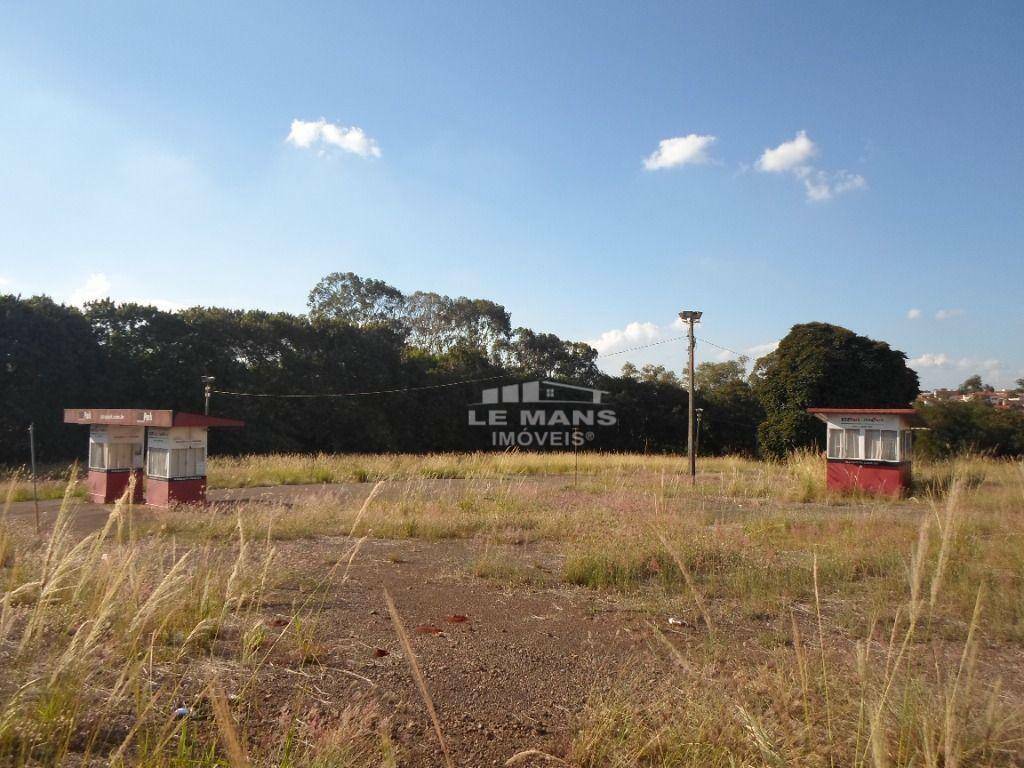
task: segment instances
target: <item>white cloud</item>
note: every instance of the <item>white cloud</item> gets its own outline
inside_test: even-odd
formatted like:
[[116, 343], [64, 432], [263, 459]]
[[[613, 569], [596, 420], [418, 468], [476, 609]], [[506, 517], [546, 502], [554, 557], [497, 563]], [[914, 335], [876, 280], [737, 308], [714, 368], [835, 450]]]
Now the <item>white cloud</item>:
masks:
[[12, 281], [8, 278], [4, 276], [0, 275], [0, 288], [4, 288], [11, 285]]
[[597, 339], [586, 342], [601, 354], [605, 354], [632, 346], [641, 344], [662, 338], [662, 329], [652, 322], [631, 322], [623, 329], [615, 329], [603, 332]]
[[956, 309], [940, 309], [935, 314], [935, 319], [941, 321], [964, 315], [964, 309], [954, 308]]
[[832, 173], [806, 166], [794, 169], [794, 173], [804, 184], [808, 200], [815, 202], [825, 201], [845, 192], [867, 188], [867, 182], [863, 176], [843, 170]]
[[651, 171], [681, 166], [689, 164], [703, 164], [709, 162], [708, 151], [716, 140], [716, 136], [706, 135], [690, 134], [683, 137], [677, 137], [661, 140], [657, 149], [643, 161], [644, 168]]
[[805, 131], [801, 130], [792, 141], [784, 142], [773, 149], [765, 149], [761, 156], [756, 163], [757, 169], [763, 172], [779, 172], [790, 171], [806, 165], [808, 160], [817, 154], [817, 146], [807, 135]]
[[808, 201], [821, 202], [850, 191], [867, 189], [867, 180], [861, 175], [844, 170], [832, 171], [822, 170], [810, 164], [810, 160], [818, 154], [818, 146], [801, 129], [793, 140], [781, 144], [774, 148], [765, 149], [754, 165], [759, 171], [769, 173], [790, 173], [803, 183]]
[[908, 361], [912, 368], [936, 368], [957, 369], [963, 371], [971, 370], [978, 371], [983, 371], [990, 376], [997, 376], [1000, 372], [1002, 365], [1000, 360], [992, 358], [980, 360], [968, 357], [954, 359], [945, 353], [925, 353]]
[[326, 123], [325, 119], [315, 122], [310, 122], [294, 119], [292, 122], [289, 134], [286, 138], [286, 141], [300, 148], [308, 148], [314, 144], [320, 136], [322, 126]]
[[111, 282], [104, 273], [94, 273], [89, 275], [85, 282], [80, 286], [73, 290], [69, 297], [69, 303], [75, 306], [82, 306], [88, 302], [107, 298], [110, 294]]
[[948, 366], [951, 362], [950, 358], [944, 353], [925, 353], [918, 357], [912, 359], [908, 362], [912, 368], [929, 368], [944, 367]]
[[913, 320], [919, 319], [922, 314], [921, 310], [917, 308], [912, 308], [907, 311], [907, 318]]
[[[70, 293], [67, 301], [74, 306], [83, 307], [87, 302], [108, 298], [114, 298], [113, 286], [109, 278], [103, 273], [94, 273], [89, 275], [85, 282]], [[134, 303], [147, 306], [153, 306], [163, 311], [174, 312], [186, 308], [182, 303], [164, 299], [126, 298], [118, 298], [114, 299], [118, 304], [129, 303]]]
[[957, 361], [957, 367], [965, 370], [970, 369], [974, 371], [980, 371], [984, 373], [986, 378], [997, 378], [1001, 375], [1002, 361], [993, 358], [981, 360], [976, 360], [969, 358], [963, 358]]
[[866, 178], [859, 174], [855, 174], [845, 170], [840, 170], [833, 173], [832, 184], [832, 191], [834, 195], [856, 190], [862, 190], [867, 188], [867, 183]]
[[753, 358], [756, 359], [772, 352], [778, 348], [780, 340], [775, 340], [763, 344], [757, 345], [747, 348], [746, 352]]
[[185, 309], [187, 305], [170, 300], [157, 298], [155, 299], [142, 299], [130, 300], [134, 303], [149, 306], [153, 306], [162, 311], [167, 312], [176, 312]]
[[335, 147], [362, 157], [381, 157], [381, 152], [376, 141], [365, 133], [361, 128], [354, 126], [348, 127], [328, 122], [324, 117], [316, 121], [293, 120], [286, 141], [296, 147], [306, 149], [319, 145], [319, 147]]

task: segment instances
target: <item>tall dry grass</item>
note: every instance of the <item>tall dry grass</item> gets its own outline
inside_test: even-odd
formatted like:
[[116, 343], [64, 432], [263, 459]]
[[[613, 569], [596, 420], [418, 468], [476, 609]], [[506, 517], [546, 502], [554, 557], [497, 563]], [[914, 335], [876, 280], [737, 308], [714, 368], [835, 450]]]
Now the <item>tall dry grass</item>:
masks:
[[[306, 766], [326, 765], [361, 766], [394, 764], [394, 751], [380, 717], [363, 718], [354, 707], [337, 727], [307, 735], [298, 721], [284, 729], [292, 737], [275, 740], [269, 752], [249, 756], [241, 745], [248, 736], [233, 714], [252, 694], [269, 656], [282, 644], [301, 645], [301, 629], [317, 612], [329, 581], [344, 580], [360, 543], [295, 607], [278, 637], [253, 642], [253, 629], [263, 628], [263, 605], [276, 553], [272, 540], [250, 537], [236, 516], [234, 541], [183, 544], [174, 536], [146, 536], [136, 525], [130, 487], [113, 508], [102, 530], [81, 536], [74, 527], [73, 477], [52, 529], [42, 542], [19, 537], [4, 515], [0, 519], [0, 550], [5, 552], [0, 611], [0, 765], [62, 765], [69, 762], [148, 766], [246, 764], [252, 762]], [[226, 697], [217, 683], [196, 688], [204, 667], [230, 658], [247, 675], [234, 681], [233, 701]], [[212, 707], [213, 721], [193, 718], [190, 713]], [[183, 706], [186, 718], [174, 715]]]
[[[355, 469], [382, 480], [340, 499], [327, 490], [298, 499], [141, 514], [124, 498], [114, 507], [103, 529], [85, 536], [75, 529], [73, 479], [52, 530], [41, 539], [9, 522], [10, 486], [0, 524], [0, 764], [224, 765], [361, 766], [399, 764], [386, 712], [354, 703], [327, 727], [312, 728], [297, 715], [273, 734], [256, 733], [249, 718], [264, 672], [284, 651], [298, 674], [322, 653], [316, 625], [331, 591], [344, 583], [366, 537], [461, 539], [484, 553], [466, 565], [476, 574], [534, 587], [518, 551], [543, 551], [556, 565], [550, 578], [599, 591], [650, 618], [652, 643], [677, 669], [661, 690], [621, 687], [598, 692], [582, 706], [563, 764], [575, 766], [804, 765], [908, 766], [1013, 765], [1024, 755], [1020, 683], [1001, 680], [999, 663], [1019, 661], [1024, 631], [1024, 465], [972, 457], [920, 467], [915, 496], [898, 502], [825, 494], [821, 457], [804, 453], [774, 465], [729, 458], [706, 462], [700, 483], [691, 487], [678, 458], [581, 456], [581, 483], [571, 482], [568, 456], [509, 455], [456, 457], [324, 457], [330, 472]], [[306, 574], [308, 585], [272, 633], [265, 622], [267, 593], [288, 566], [278, 559], [280, 541], [337, 535], [347, 548], [325, 573]], [[238, 482], [270, 478], [282, 465], [237, 463]], [[663, 626], [666, 615], [685, 619], [698, 639], [684, 647]], [[179, 706], [212, 713], [208, 719], [173, 716]], [[301, 468], [303, 457], [287, 457], [283, 464]], [[465, 482], [435, 483], [459, 473]]]
[[960, 566], [957, 548], [971, 514], [961, 478], [955, 478], [942, 504], [934, 502], [917, 516], [917, 538], [908, 553], [904, 592], [887, 625], [872, 616], [855, 639], [834, 631], [829, 594], [819, 583], [816, 556], [810, 561], [814, 591], [812, 607], [799, 618], [792, 612], [789, 643], [754, 663], [742, 658], [742, 650], [719, 645], [702, 656], [684, 658], [659, 632], [676, 663], [677, 676], [656, 693], [626, 688], [594, 696], [581, 714], [566, 764], [576, 766], [731, 766], [796, 765], [946, 768], [973, 765], [1017, 765], [1024, 754], [1024, 703], [1019, 692], [1005, 692], [999, 673], [984, 665], [987, 592], [983, 579], [975, 579], [973, 605], [959, 643], [945, 643], [935, 624], [945, 607], [946, 589]]

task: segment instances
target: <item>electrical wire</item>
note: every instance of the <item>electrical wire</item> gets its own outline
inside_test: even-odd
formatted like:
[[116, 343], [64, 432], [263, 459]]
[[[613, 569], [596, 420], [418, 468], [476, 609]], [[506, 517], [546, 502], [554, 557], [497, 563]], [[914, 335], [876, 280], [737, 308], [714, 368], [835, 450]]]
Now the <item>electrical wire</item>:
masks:
[[[599, 357], [610, 357], [648, 348], [667, 343], [686, 339], [687, 335], [681, 335], [670, 337], [649, 343], [628, 348], [608, 353], [599, 353]], [[711, 346], [739, 357], [745, 356], [750, 357], [746, 353], [742, 353], [714, 342], [702, 337], [695, 337], [695, 339]]]
[[705, 338], [699, 337], [695, 337], [697, 340], [719, 349], [741, 357], [750, 357], [746, 353], [742, 353], [724, 346], [720, 345]]
[[494, 376], [463, 380], [439, 384], [368, 391], [336, 393], [259, 393], [218, 390], [211, 390], [211, 394], [216, 394], [241, 397], [305, 399], [316, 398], [339, 398], [358, 397], [397, 393], [423, 391], [454, 387], [467, 384], [490, 381], [499, 379], [510, 378], [508, 373]]
[[609, 357], [644, 349], [662, 344], [680, 340], [688, 338], [685, 334], [680, 336], [670, 337], [642, 345], [640, 345], [609, 353], [599, 353], [599, 357]]
[[[367, 391], [331, 393], [260, 393], [213, 389], [211, 394], [239, 397], [296, 399], [335, 398], [348, 398], [433, 390], [448, 388], [469, 384], [511, 378], [508, 373], [495, 376], [476, 378], [438, 384]], [[599, 354], [600, 357], [609, 357], [649, 348], [663, 344], [686, 339], [686, 335], [671, 337], [609, 353]], [[695, 337], [701, 342], [738, 356], [744, 356], [743, 354], [706, 339]]]

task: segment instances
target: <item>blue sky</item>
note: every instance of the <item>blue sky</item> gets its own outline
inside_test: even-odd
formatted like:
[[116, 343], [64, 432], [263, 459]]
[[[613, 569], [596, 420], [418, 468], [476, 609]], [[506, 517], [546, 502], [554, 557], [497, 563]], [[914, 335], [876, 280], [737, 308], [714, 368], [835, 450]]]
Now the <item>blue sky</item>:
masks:
[[[80, 301], [100, 294], [177, 306], [198, 304], [302, 311], [309, 288], [328, 271], [352, 271], [413, 290], [485, 297], [504, 303], [516, 324], [595, 342], [604, 353], [677, 335], [671, 324], [679, 308], [705, 311], [699, 335], [731, 349], [758, 354], [798, 322], [826, 320], [887, 341], [908, 353], [926, 386], [953, 385], [975, 372], [1000, 385], [1024, 375], [1024, 256], [1023, 4], [630, 4], [568, 3], [392, 5], [114, 4], [5, 4], [0, 16], [0, 290]], [[626, 360], [682, 366], [681, 341], [602, 360], [610, 371]], [[705, 344], [701, 359], [727, 355]]]

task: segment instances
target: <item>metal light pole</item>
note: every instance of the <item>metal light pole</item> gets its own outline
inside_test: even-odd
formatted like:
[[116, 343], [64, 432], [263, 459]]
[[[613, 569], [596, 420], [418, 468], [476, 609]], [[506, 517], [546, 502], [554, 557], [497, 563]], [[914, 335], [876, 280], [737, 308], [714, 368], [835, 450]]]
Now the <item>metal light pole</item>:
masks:
[[694, 428], [695, 424], [694, 391], [694, 361], [695, 345], [694, 324], [699, 322], [702, 315], [702, 311], [692, 310], [684, 310], [679, 313], [679, 317], [688, 325], [688, 422], [687, 449], [691, 482], [695, 485], [696, 473], [696, 454], [694, 448]]
[[695, 408], [696, 418], [695, 450], [694, 453], [699, 455], [699, 441], [701, 432], [702, 420], [704, 409], [702, 408]]
[[216, 377], [203, 375], [201, 379], [204, 385], [204, 415], [209, 415], [210, 402], [212, 391], [212, 385]]
[[39, 535], [41, 527], [40, 522], [40, 516], [38, 502], [37, 481], [36, 458], [34, 435], [34, 423], [30, 423], [28, 430], [30, 441], [30, 455], [34, 505], [35, 513], [35, 524], [37, 536]]
[[577, 437], [580, 433], [580, 429], [578, 426], [573, 428], [573, 435], [574, 457], [575, 462], [574, 479], [574, 488], [578, 487], [579, 448], [579, 438]]

